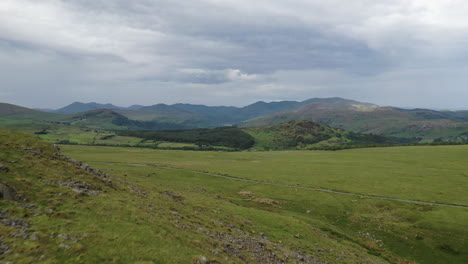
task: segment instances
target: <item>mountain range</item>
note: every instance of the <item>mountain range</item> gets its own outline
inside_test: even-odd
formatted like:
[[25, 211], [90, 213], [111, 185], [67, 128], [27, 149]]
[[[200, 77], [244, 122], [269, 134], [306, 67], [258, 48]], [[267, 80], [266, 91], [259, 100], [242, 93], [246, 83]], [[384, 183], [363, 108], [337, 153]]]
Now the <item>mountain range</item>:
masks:
[[417, 137], [427, 139], [433, 139], [443, 137], [455, 137], [468, 131], [468, 111], [439, 111], [427, 109], [407, 109], [383, 106], [335, 97], [333, 98], [315, 98], [303, 101], [258, 102], [243, 107], [221, 106], [211, 106], [188, 104], [157, 104], [150, 106], [135, 105], [128, 107], [122, 107], [111, 104], [87, 103], [76, 102], [62, 108], [45, 112], [7, 104], [0, 104], [0, 117], [12, 119], [30, 119], [36, 121], [62, 122], [107, 129], [141, 129], [148, 130], [204, 128], [235, 125], [241, 127], [258, 127], [269, 126], [293, 120], [308, 120], [355, 132], [396, 137]]

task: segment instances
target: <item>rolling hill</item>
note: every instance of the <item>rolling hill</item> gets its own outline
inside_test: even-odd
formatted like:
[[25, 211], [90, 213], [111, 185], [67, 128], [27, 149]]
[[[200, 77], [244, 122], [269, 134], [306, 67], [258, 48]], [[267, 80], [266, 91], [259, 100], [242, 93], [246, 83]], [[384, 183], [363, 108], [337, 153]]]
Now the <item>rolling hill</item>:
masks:
[[292, 120], [308, 120], [317, 122], [355, 132], [364, 133], [370, 133], [387, 136], [402, 137], [417, 137], [429, 139], [433, 139], [437, 137], [456, 136], [468, 131], [468, 123], [463, 121], [464, 113], [450, 112], [445, 112], [423, 109], [414, 109], [410, 110], [392, 107], [382, 107], [370, 104], [341, 99], [333, 102], [321, 101], [315, 101], [295, 110], [276, 113], [272, 115], [260, 117], [247, 121], [241, 125], [244, 127], [259, 127], [271, 125]]
[[[375, 134], [390, 137], [419, 138], [425, 141], [431, 141], [435, 139], [456, 139], [468, 131], [468, 111], [438, 111], [426, 109], [405, 109], [393, 107], [384, 107], [373, 104], [344, 99], [336, 98], [315, 98], [300, 102], [292, 101], [270, 102], [259, 102], [243, 107], [211, 106], [187, 104], [175, 104], [171, 105], [161, 104], [146, 106], [135, 105], [127, 108], [118, 107], [110, 104], [105, 105], [94, 103], [75, 103], [56, 111], [73, 112], [91, 108], [91, 111], [68, 114], [53, 114], [7, 104], [0, 105], [0, 117], [14, 123], [14, 120], [31, 120], [36, 123], [47, 122], [66, 122], [95, 128], [129, 130], [136, 130], [140, 129], [151, 130], [178, 129], [211, 128], [229, 125], [236, 125], [242, 127], [259, 127], [272, 125], [293, 120], [307, 120], [358, 133]], [[93, 108], [111, 107], [107, 110]]]
[[388, 144], [403, 143], [396, 140], [377, 135], [356, 133], [347, 131], [307, 120], [294, 120], [270, 126], [257, 128], [244, 128], [243, 130], [254, 138], [255, 142], [253, 148], [263, 150], [299, 149], [331, 148], [341, 146], [341, 147], [350, 146], [381, 144]]

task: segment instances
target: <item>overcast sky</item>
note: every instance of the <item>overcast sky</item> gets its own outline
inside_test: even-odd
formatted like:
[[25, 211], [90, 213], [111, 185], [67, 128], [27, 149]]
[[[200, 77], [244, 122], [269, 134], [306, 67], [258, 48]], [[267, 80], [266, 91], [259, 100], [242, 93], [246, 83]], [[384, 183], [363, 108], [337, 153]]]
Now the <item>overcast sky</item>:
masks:
[[75, 101], [109, 103], [124, 106], [135, 104], [150, 105], [160, 103], [188, 103], [243, 106], [257, 101], [292, 100], [304, 100], [315, 97], [341, 97], [385, 105], [468, 110], [468, 1], [456, 0], [198, 0], [0, 0], [0, 101], [31, 107], [58, 108]]

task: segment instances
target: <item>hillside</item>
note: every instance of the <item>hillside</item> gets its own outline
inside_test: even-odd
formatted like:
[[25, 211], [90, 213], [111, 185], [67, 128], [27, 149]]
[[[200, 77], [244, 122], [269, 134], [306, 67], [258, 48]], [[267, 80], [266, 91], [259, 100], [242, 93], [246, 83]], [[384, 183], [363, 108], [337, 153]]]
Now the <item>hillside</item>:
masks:
[[0, 118], [17, 119], [26, 119], [37, 120], [52, 119], [58, 116], [58, 115], [32, 109], [11, 104], [5, 103], [0, 103]]
[[327, 125], [304, 120], [294, 120], [282, 123], [275, 125], [258, 128], [245, 128], [243, 129], [255, 139], [255, 144], [252, 148], [259, 149], [275, 150], [286, 149], [307, 149], [325, 147], [330, 147], [360, 145], [389, 144], [400, 143], [396, 141], [382, 136], [356, 133], [334, 128]]
[[100, 109], [81, 113], [71, 114], [63, 117], [60, 121], [67, 123], [74, 126], [79, 126], [91, 128], [114, 130], [127, 130], [131, 129], [136, 130], [150, 130], [173, 129], [179, 129], [185, 127], [176, 123], [168, 123], [153, 121], [142, 121], [132, 120], [118, 113], [113, 110], [105, 109]]
[[[169, 171], [157, 174], [162, 180], [155, 180], [156, 175], [148, 170], [143, 176], [140, 172], [116, 172], [111, 176], [80, 162], [63, 156], [56, 148], [29, 135], [0, 130], [0, 181], [1, 185], [0, 212], [0, 260], [9, 263], [215, 263], [327, 263], [338, 258], [343, 259], [345, 264], [360, 261], [368, 263], [387, 263], [386, 258], [399, 259], [386, 252], [384, 258], [377, 257], [369, 253], [367, 249], [351, 241], [345, 241], [311, 225], [292, 213], [271, 211], [268, 206], [244, 201], [238, 196], [232, 196], [206, 182], [210, 187], [196, 182], [192, 184], [163, 180], [165, 173], [171, 178], [176, 177]], [[283, 225], [288, 227], [286, 231], [277, 228]], [[273, 236], [269, 239], [263, 232]]]

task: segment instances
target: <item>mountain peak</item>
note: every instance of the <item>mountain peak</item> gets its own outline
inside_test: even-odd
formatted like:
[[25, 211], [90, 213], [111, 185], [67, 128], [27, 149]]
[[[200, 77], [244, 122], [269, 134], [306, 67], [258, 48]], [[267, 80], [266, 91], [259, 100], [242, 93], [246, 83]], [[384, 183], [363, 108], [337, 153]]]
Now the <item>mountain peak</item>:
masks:
[[69, 105], [54, 111], [55, 113], [66, 114], [72, 114], [81, 112], [85, 112], [93, 110], [102, 109], [121, 109], [121, 107], [116, 106], [112, 104], [101, 104], [94, 102], [87, 103], [79, 102], [73, 102], [73, 103]]

